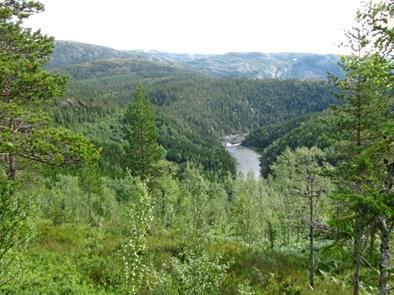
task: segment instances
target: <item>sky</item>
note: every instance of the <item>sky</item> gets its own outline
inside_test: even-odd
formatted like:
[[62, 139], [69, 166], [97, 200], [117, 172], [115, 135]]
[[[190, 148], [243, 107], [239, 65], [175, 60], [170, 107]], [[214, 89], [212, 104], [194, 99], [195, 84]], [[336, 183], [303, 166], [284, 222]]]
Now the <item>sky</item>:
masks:
[[248, 52], [301, 52], [324, 53], [345, 53], [337, 47], [344, 38], [344, 31], [351, 27], [357, 8], [361, 7], [362, 0], [40, 0], [47, 7], [45, 12], [34, 16], [28, 21], [27, 26], [42, 30], [46, 34], [53, 36], [58, 40], [69, 40], [106, 46], [124, 50], [140, 49], [165, 51], [170, 52], [203, 53]]

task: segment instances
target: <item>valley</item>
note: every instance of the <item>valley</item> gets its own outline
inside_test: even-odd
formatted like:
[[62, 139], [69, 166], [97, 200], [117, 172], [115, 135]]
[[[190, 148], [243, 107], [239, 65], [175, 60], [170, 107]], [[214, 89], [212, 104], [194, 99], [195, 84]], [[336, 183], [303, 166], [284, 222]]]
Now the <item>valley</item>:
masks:
[[[218, 4], [158, 2], [147, 9], [133, 10], [137, 5], [145, 5], [146, 1], [94, 2], [94, 6], [81, 1], [74, 8], [72, 1], [0, 0], [0, 294], [173, 295], [308, 295], [389, 295], [393, 288], [394, 206], [394, 77], [392, 19], [393, 4], [388, 0], [372, 1], [359, 8], [353, 25], [345, 35], [349, 53], [345, 55], [287, 52], [254, 52], [252, 48], [274, 48], [247, 45], [247, 40], [285, 49], [300, 43], [305, 50], [335, 41], [326, 39], [348, 4], [288, 2], [254, 14], [257, 3], [267, 8], [270, 1]], [[164, 44], [172, 33], [183, 47], [213, 32], [216, 37], [204, 45], [212, 52], [222, 52], [225, 37], [230, 36], [235, 48], [248, 48], [244, 51], [218, 54], [173, 53], [155, 50], [120, 50], [92, 44], [57, 40], [44, 32], [63, 33], [73, 29], [77, 40], [92, 40], [99, 35], [102, 44], [138, 44], [138, 38], [146, 37], [144, 44], [160, 41], [160, 48], [178, 48]], [[275, 16], [268, 27], [241, 29], [245, 23], [265, 20], [269, 16]], [[44, 17], [39, 31], [29, 27], [41, 13]], [[195, 27], [184, 34], [179, 33], [194, 20]], [[304, 30], [297, 29], [301, 20], [307, 21]], [[326, 19], [331, 8], [336, 18]], [[173, 21], [172, 30], [165, 27]]]
[[[111, 141], [111, 148], [117, 146], [119, 150], [122, 133], [121, 123], [114, 118], [121, 119], [124, 106], [130, 102], [134, 88], [137, 83], [143, 83], [150, 101], [154, 104], [160, 122], [159, 126], [160, 142], [167, 151], [167, 160], [184, 163], [193, 159], [205, 169], [235, 173], [235, 163], [221, 145], [220, 139], [224, 134], [249, 132], [261, 126], [282, 122], [304, 115], [320, 111], [337, 102], [333, 94], [333, 87], [324, 80], [308, 80], [252, 79], [245, 77], [219, 77], [204, 70], [200, 71], [179, 63], [189, 59], [179, 57], [177, 62], [171, 54], [163, 54], [166, 59], [156, 57], [158, 53], [140, 52], [124, 52], [91, 45], [63, 41], [58, 42], [48, 67], [53, 71], [57, 71], [71, 75], [65, 98], [66, 103], [58, 102], [58, 107], [54, 110], [56, 120], [64, 125], [76, 128], [96, 139], [97, 144]], [[107, 119], [117, 126], [116, 136], [105, 126]], [[230, 60], [222, 65], [232, 67]], [[106, 160], [105, 146], [102, 161]], [[305, 69], [310, 66], [314, 67], [306, 62]], [[224, 55], [220, 57], [226, 60], [228, 56]], [[98, 138], [94, 133], [101, 134]], [[100, 126], [100, 131], [94, 126]], [[248, 58], [253, 60], [251, 54]]]

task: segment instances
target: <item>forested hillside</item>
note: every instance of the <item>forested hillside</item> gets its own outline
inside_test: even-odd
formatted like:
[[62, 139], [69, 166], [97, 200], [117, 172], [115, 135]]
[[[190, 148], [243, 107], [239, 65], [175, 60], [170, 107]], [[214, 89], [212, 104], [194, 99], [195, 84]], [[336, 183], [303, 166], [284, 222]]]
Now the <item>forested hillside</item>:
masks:
[[[292, 295], [311, 294], [367, 294], [390, 295], [393, 287], [394, 171], [393, 54], [392, 1], [371, 2], [358, 11], [354, 26], [347, 34], [350, 55], [338, 58], [334, 56], [299, 54], [231, 53], [223, 55], [196, 55], [120, 50], [72, 42], [55, 42], [53, 38], [27, 28], [26, 20], [45, 9], [39, 1], [5, 0], [0, 3], [0, 294], [155, 294], [159, 295], [254, 294]], [[235, 159], [230, 156], [221, 140], [230, 133], [237, 140], [246, 135], [243, 145], [253, 148], [261, 154], [261, 175], [237, 175]], [[239, 147], [237, 142], [230, 142], [228, 146]], [[326, 79], [325, 70], [334, 73]]]
[[58, 101], [54, 112], [57, 122], [63, 125], [75, 128], [94, 138], [96, 143], [104, 146], [102, 162], [106, 159], [107, 155], [114, 160], [113, 151], [122, 151], [121, 143], [123, 139], [122, 120], [123, 107], [131, 101], [135, 86], [139, 82], [143, 83], [150, 101], [155, 105], [159, 122], [160, 142], [167, 151], [166, 158], [177, 163], [192, 161], [202, 165], [206, 170], [236, 173], [234, 163], [218, 139], [225, 134], [248, 132], [260, 126], [283, 121], [302, 115], [323, 110], [336, 101], [332, 93], [333, 87], [326, 81], [269, 80], [256, 80], [228, 78], [216, 78], [193, 72], [189, 69], [163, 60], [141, 56], [119, 52], [110, 49], [76, 43], [60, 42], [55, 52], [55, 56], [49, 64], [53, 70], [68, 74], [70, 78], [65, 98]]
[[338, 134], [338, 129], [336, 119], [332, 112], [326, 111], [325, 112], [299, 117], [295, 119], [279, 123], [268, 125], [255, 130], [246, 137], [242, 144], [258, 150], [261, 154], [260, 160], [261, 174], [267, 176], [272, 172], [270, 168], [280, 154], [284, 152], [288, 147], [294, 149], [301, 146], [310, 147], [316, 146], [329, 152], [328, 156], [333, 157], [331, 146], [335, 138]]

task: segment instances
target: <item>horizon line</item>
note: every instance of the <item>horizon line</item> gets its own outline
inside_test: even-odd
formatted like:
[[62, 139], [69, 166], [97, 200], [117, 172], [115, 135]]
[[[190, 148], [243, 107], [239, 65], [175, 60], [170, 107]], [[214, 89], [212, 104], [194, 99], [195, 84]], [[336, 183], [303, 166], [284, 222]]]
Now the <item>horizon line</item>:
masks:
[[141, 48], [137, 49], [120, 49], [107, 45], [97, 44], [86, 42], [77, 41], [73, 40], [55, 39], [55, 42], [63, 42], [76, 43], [86, 45], [97, 46], [106, 48], [117, 51], [130, 52], [130, 51], [150, 53], [148, 52], [156, 52], [183, 55], [181, 54], [192, 55], [223, 55], [237, 53], [241, 53], [248, 54], [252, 53], [271, 54], [304, 54], [323, 55], [327, 55], [340, 56], [344, 54], [330, 52], [324, 53], [320, 53], [308, 51], [307, 52], [299, 51], [224, 51], [220, 53], [214, 53], [192, 52], [181, 52], [169, 51], [165, 50]]

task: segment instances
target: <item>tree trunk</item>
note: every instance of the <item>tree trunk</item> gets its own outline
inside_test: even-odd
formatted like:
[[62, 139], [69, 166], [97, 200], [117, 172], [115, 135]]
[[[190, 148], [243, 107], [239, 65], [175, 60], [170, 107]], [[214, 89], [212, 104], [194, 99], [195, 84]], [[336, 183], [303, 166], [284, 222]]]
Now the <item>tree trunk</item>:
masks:
[[375, 243], [376, 229], [375, 224], [372, 229], [372, 231], [370, 235], [369, 251], [370, 255], [372, 255], [374, 251], [375, 245]]
[[94, 220], [92, 210], [91, 193], [91, 191], [89, 187], [88, 189], [88, 193], [87, 191], [88, 197], [88, 204], [89, 218], [89, 222], [90, 224], [94, 224]]
[[15, 155], [11, 154], [9, 154], [8, 157], [8, 164], [7, 175], [9, 179], [15, 179], [16, 177], [16, 160]]
[[381, 233], [380, 256], [380, 263], [379, 267], [380, 273], [379, 280], [379, 284], [378, 295], [389, 295], [389, 278], [390, 256], [390, 229], [384, 217], [381, 217], [380, 221], [381, 225]]
[[[379, 217], [381, 237], [380, 238], [381, 242], [380, 247], [380, 259], [379, 270], [380, 274], [379, 279], [379, 284], [378, 295], [385, 295], [389, 294], [389, 281], [390, 255], [390, 236], [393, 226], [389, 224], [388, 219], [384, 216]], [[393, 186], [394, 178], [394, 162], [389, 162], [388, 160], [384, 160], [387, 170], [387, 178], [385, 183], [384, 193], [389, 194]]]
[[314, 273], [315, 269], [314, 248], [314, 233], [313, 216], [314, 212], [313, 211], [313, 197], [310, 197], [310, 200], [309, 204], [310, 208], [309, 225], [309, 243], [310, 241], [309, 250], [309, 284], [311, 288], [314, 288]]
[[161, 205], [160, 212], [162, 220], [162, 221], [167, 229], [169, 226], [167, 219], [165, 218], [166, 210], [165, 193], [164, 189], [161, 189]]
[[361, 227], [361, 222], [360, 218], [359, 213], [360, 210], [356, 210], [357, 214], [355, 222], [354, 241], [354, 249], [353, 254], [355, 267], [354, 278], [353, 277], [354, 290], [353, 295], [358, 295], [359, 293], [359, 273], [361, 265], [361, 240], [362, 236]]

